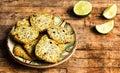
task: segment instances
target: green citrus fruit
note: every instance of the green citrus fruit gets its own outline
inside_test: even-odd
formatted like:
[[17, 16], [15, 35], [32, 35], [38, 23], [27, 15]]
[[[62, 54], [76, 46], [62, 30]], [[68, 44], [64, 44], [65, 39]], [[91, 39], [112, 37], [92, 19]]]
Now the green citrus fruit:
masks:
[[107, 34], [108, 33], [113, 29], [114, 25], [114, 20], [112, 20], [103, 24], [97, 25], [95, 27], [98, 32], [102, 34]]
[[92, 4], [90, 2], [86, 1], [80, 1], [78, 2], [77, 2], [74, 6], [73, 10], [76, 15], [83, 16], [88, 15], [92, 10]]
[[104, 10], [103, 15], [105, 18], [110, 19], [111, 19], [116, 16], [117, 11], [117, 7], [116, 4], [114, 4], [110, 6]]

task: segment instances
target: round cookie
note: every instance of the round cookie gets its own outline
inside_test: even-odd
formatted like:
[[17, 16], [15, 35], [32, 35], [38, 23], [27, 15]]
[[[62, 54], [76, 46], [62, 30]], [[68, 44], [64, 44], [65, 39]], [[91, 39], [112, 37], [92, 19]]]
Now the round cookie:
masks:
[[38, 37], [39, 33], [39, 32], [34, 29], [33, 27], [25, 26], [22, 26], [12, 29], [11, 34], [14, 39], [19, 42], [25, 44], [30, 42], [34, 40]]
[[73, 37], [72, 37], [68, 31], [63, 27], [53, 26], [51, 26], [51, 27], [47, 29], [47, 31], [50, 37], [51, 38], [59, 43], [64, 43], [71, 42]]
[[31, 25], [32, 26], [37, 30], [40, 32], [44, 31], [45, 30], [50, 27], [53, 22], [53, 16], [47, 13], [39, 13], [35, 14], [30, 17], [30, 21]]
[[43, 36], [39, 42], [37, 44], [35, 48], [35, 53], [37, 57], [41, 60], [43, 60], [47, 62], [54, 63], [58, 62], [60, 58], [61, 51], [59, 47], [60, 46], [57, 46], [53, 40], [49, 39], [45, 39], [46, 37], [47, 36]]

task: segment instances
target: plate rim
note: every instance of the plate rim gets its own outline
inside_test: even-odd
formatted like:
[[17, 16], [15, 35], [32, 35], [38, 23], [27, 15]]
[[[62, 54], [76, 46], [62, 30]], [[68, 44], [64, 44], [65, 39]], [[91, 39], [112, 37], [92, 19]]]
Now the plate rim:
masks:
[[[8, 44], [9, 44], [8, 40], [11, 38], [8, 36], [7, 41], [7, 45], [8, 51], [10, 55], [14, 60], [23, 65], [34, 68], [48, 68], [56, 66], [61, 64], [68, 60], [73, 54], [75, 52], [76, 48], [76, 43], [78, 42], [75, 42], [73, 49], [71, 52], [66, 58], [59, 62], [51, 64], [47, 66], [35, 65], [29, 64], [21, 61], [14, 57], [16, 56], [11, 53], [13, 52], [11, 52]], [[75, 35], [75, 37], [76, 37], [76, 36]]]
[[[9, 44], [9, 40], [11, 40], [10, 37], [10, 32], [9, 32], [8, 36], [7, 37], [7, 46], [8, 52], [13, 59], [17, 62], [25, 66], [35, 68], [49, 68], [57, 66], [65, 62], [66, 61], [72, 56], [76, 49], [77, 45], [77, 39], [76, 41], [77, 38], [76, 33], [74, 29], [69, 22], [71, 28], [73, 29], [75, 38], [75, 42], [74, 43], [73, 48], [69, 55], [67, 56], [62, 60], [56, 63], [55, 63], [48, 65], [43, 65], [45, 66], [41, 65], [37, 65], [31, 64], [21, 61], [15, 57], [15, 55], [11, 52]], [[13, 30], [12, 29], [15, 28], [15, 24], [11, 29], [11, 30], [9, 31]], [[64, 21], [66, 22], [65, 19]], [[67, 21], [67, 23], [68, 23], [68, 22]]]

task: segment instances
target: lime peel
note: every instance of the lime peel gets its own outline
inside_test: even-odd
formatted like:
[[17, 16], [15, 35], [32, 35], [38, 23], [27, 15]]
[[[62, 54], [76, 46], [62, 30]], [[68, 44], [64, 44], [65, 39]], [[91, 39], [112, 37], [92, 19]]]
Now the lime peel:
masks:
[[112, 4], [112, 5], [106, 8], [103, 13], [103, 16], [108, 19], [111, 19], [116, 16], [117, 12], [117, 8], [116, 4]]
[[98, 32], [102, 34], [106, 34], [110, 32], [113, 28], [114, 26], [114, 20], [112, 20], [110, 21], [100, 25], [96, 25], [95, 27]]
[[83, 16], [88, 15], [92, 10], [92, 4], [90, 2], [86, 1], [81, 1], [77, 2], [74, 6], [74, 10], [73, 10], [76, 15]]

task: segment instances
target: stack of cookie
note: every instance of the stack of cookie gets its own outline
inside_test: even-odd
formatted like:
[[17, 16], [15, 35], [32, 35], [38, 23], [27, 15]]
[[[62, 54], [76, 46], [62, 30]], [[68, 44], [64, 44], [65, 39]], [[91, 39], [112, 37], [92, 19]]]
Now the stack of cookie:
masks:
[[65, 50], [66, 46], [66, 44], [70, 43], [75, 41], [75, 34], [74, 36], [73, 31], [70, 25], [62, 20], [61, 18], [57, 18], [57, 17], [47, 13], [38, 13], [29, 17], [29, 19], [24, 19], [20, 21], [18, 21], [16, 25], [11, 31], [11, 36], [16, 43], [16, 44], [14, 48], [13, 52], [15, 56], [21, 57], [27, 60], [33, 61], [36, 60], [43, 61], [51, 63], [55, 63], [59, 61], [60, 61], [60, 57], [62, 52]]

